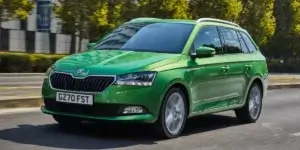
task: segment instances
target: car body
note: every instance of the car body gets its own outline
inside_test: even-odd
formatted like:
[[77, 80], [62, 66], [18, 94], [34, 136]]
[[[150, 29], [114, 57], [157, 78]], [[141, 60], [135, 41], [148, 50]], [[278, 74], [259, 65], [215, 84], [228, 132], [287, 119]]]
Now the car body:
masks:
[[211, 18], [202, 18], [198, 20], [185, 20], [150, 18], [137, 18], [125, 23], [90, 46], [86, 51], [68, 56], [57, 61], [46, 73], [42, 90], [44, 104], [41, 109], [44, 113], [53, 115], [54, 119], [60, 123], [71, 125], [84, 120], [131, 121], [146, 123], [151, 123], [163, 137], [174, 138], [180, 135], [188, 118], [201, 115], [230, 110], [234, 110], [239, 120], [246, 122], [255, 122], [259, 117], [261, 111], [263, 98], [266, 94], [268, 82], [268, 72], [266, 60], [248, 32], [237, 24], [223, 20]]

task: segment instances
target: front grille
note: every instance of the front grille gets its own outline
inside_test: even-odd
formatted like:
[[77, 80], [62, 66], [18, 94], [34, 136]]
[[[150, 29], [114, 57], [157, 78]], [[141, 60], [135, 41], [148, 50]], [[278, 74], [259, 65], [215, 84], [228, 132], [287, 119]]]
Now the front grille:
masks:
[[69, 74], [59, 73], [53, 73], [50, 77], [50, 81], [53, 88], [63, 90], [73, 91], [90, 92], [101, 92], [103, 91], [110, 85], [114, 82], [114, 77], [108, 76], [89, 76], [83, 79], [78, 79], [71, 77], [73, 76]]
[[44, 99], [44, 103], [47, 110], [54, 111], [64, 113], [77, 114], [82, 115], [97, 116], [101, 117], [110, 116], [118, 116], [122, 115], [122, 111], [123, 111], [125, 106], [118, 104], [95, 104], [92, 106], [82, 105], [78, 104], [74, 104], [57, 102], [56, 103], [55, 99]]

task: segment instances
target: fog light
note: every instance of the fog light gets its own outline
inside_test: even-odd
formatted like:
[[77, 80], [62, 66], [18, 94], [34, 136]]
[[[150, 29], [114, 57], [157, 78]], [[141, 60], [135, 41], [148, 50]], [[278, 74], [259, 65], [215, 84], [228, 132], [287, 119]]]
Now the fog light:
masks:
[[142, 113], [143, 112], [143, 108], [139, 106], [128, 106], [130, 107], [125, 107], [124, 112], [123, 110], [123, 114], [131, 114]]

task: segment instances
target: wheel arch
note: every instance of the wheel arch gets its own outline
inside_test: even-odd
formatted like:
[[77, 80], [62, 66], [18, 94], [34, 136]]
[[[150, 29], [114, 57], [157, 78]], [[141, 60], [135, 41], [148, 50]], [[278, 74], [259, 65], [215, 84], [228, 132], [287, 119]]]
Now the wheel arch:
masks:
[[189, 115], [191, 107], [192, 102], [191, 101], [190, 93], [191, 93], [188, 87], [188, 84], [183, 81], [184, 80], [178, 79], [174, 79], [169, 85], [164, 92], [164, 93], [161, 99], [162, 99], [161, 103], [161, 105], [164, 100], [165, 96], [170, 89], [173, 88], [178, 88], [182, 90], [185, 95], [186, 99], [187, 115]]
[[242, 102], [243, 106], [246, 102], [247, 97], [250, 89], [253, 84], [257, 83], [260, 87], [262, 91], [261, 91], [264, 97], [264, 93], [266, 92], [266, 88], [263, 87], [265, 87], [263, 79], [259, 76], [256, 76], [252, 78], [249, 83], [247, 87], [243, 98], [243, 104]]

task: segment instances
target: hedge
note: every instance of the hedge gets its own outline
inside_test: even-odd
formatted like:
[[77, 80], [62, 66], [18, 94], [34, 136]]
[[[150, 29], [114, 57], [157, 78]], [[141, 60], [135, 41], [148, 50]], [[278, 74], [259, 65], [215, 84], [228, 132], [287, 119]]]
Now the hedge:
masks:
[[269, 58], [268, 60], [267, 58], [269, 72], [276, 73], [300, 73], [300, 58], [287, 58], [279, 59]]
[[0, 52], [0, 73], [44, 73], [53, 63], [59, 59], [67, 55], [60, 55], [40, 54], [25, 53], [5, 52]]
[[[4, 52], [0, 52], [0, 73], [42, 73], [46, 71], [53, 63], [59, 59], [67, 55], [63, 55], [39, 54], [26, 53]], [[300, 73], [300, 58], [278, 59], [269, 58], [268, 60], [267, 58], [269, 72], [278, 73]]]

